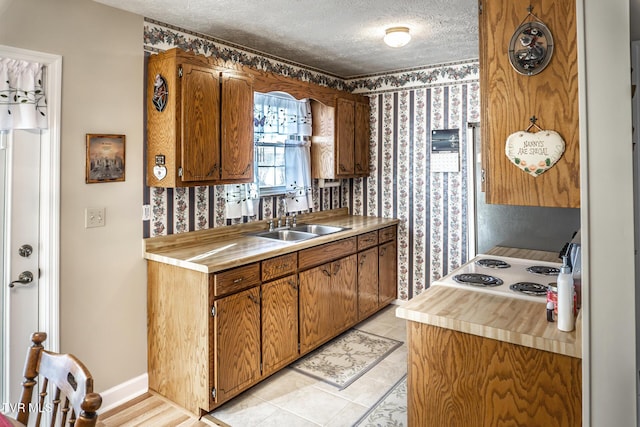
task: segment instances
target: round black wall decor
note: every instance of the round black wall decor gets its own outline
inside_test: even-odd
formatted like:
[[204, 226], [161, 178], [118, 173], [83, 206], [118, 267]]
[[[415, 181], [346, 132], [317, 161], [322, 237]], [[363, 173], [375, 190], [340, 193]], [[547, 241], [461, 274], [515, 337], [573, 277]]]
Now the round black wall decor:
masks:
[[530, 21], [522, 24], [517, 28], [512, 37], [510, 42], [508, 51], [510, 63], [518, 73], [531, 76], [540, 73], [549, 64], [553, 51], [553, 39], [550, 31], [545, 24], [540, 21]]

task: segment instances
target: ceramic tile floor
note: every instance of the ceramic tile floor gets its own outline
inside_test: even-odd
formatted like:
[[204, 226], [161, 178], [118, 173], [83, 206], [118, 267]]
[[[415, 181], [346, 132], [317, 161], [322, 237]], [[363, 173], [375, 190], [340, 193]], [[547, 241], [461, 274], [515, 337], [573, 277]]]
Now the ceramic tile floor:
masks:
[[289, 426], [293, 427], [320, 426], [334, 427], [351, 426], [384, 396], [384, 395], [406, 372], [407, 349], [406, 344], [406, 321], [395, 316], [396, 305], [391, 305], [355, 327], [357, 329], [402, 341], [404, 344], [397, 349], [347, 388], [341, 391], [335, 387], [290, 369], [286, 368], [214, 411], [211, 415], [221, 420], [226, 425], [237, 427], [260, 426]]

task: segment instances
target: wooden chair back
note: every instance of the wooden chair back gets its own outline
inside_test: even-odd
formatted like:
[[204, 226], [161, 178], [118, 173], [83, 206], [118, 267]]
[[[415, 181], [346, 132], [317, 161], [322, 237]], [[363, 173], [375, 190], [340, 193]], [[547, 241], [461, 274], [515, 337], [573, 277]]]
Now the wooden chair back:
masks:
[[[43, 414], [49, 413], [51, 417], [50, 426], [95, 427], [98, 419], [97, 411], [102, 402], [101, 396], [93, 391], [93, 379], [88, 369], [74, 356], [70, 354], [59, 354], [44, 350], [42, 344], [46, 339], [46, 333], [36, 331], [31, 338], [32, 342], [27, 355], [24, 374], [23, 390], [18, 412], [17, 420], [26, 426], [31, 416], [36, 416], [35, 426], [40, 426], [43, 419]], [[39, 375], [40, 379], [39, 394], [37, 402], [32, 402], [33, 392]]]

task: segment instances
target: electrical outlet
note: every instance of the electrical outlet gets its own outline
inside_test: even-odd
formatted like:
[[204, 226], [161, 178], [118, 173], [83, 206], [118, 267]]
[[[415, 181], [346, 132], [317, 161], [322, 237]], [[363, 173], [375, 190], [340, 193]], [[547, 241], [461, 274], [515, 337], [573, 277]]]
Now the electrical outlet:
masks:
[[85, 208], [85, 228], [101, 227], [105, 226], [105, 208]]
[[149, 204], [145, 204], [142, 208], [142, 219], [143, 221], [147, 221], [151, 219], [151, 209]]

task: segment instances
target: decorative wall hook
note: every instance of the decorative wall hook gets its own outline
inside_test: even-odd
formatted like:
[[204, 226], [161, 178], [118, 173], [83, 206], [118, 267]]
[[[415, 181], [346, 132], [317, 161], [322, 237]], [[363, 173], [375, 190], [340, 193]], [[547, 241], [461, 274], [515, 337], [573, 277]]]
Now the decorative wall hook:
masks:
[[525, 132], [529, 132], [529, 130], [533, 127], [535, 127], [538, 131], [542, 131], [542, 129], [535, 123], [539, 120], [538, 119], [535, 115], [529, 119], [530, 123], [530, 125], [526, 128]]

